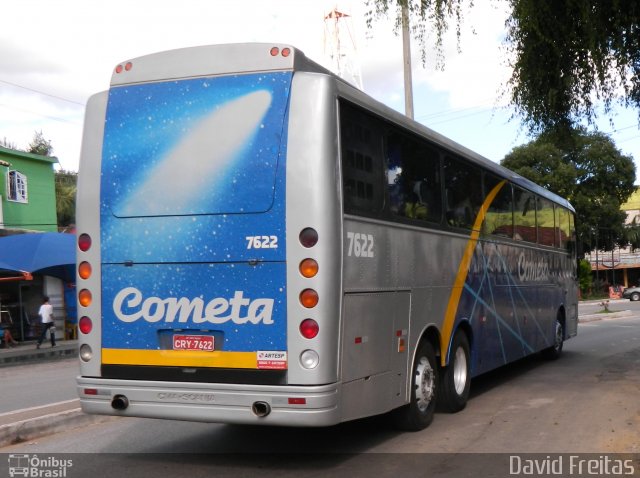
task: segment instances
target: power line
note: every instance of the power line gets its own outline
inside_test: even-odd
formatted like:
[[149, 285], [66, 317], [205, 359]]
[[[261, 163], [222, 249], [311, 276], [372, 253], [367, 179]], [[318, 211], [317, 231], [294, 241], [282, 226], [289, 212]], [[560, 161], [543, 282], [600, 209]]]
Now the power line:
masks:
[[23, 86], [15, 83], [0, 79], [0, 83], [8, 84], [9, 85], [39, 94], [45, 96], [46, 96], [67, 102], [81, 106], [85, 107], [85, 104], [59, 96], [48, 93], [43, 91], [28, 87]]
[[38, 116], [56, 121], [63, 122], [77, 125], [81, 123], [75, 121], [71, 121], [63, 118], [46, 115], [33, 111], [1, 103], [0, 102], [0, 107], [2, 107], [13, 110], [31, 114]]

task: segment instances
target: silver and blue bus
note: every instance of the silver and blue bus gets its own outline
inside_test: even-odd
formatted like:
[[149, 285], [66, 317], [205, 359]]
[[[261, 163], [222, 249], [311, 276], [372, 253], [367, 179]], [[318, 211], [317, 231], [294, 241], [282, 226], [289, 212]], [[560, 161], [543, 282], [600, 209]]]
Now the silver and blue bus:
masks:
[[382, 105], [287, 45], [231, 44], [180, 49], [127, 60], [114, 69], [109, 90], [92, 96], [87, 105], [79, 176], [77, 271], [80, 373], [76, 383], [83, 410], [88, 413], [230, 423], [296, 426], [324, 426], [385, 413], [402, 429], [421, 430], [431, 422], [436, 405], [453, 413], [466, 407], [472, 378], [537, 352], [556, 358], [565, 340], [577, 334], [577, 295], [574, 210], [567, 201]]

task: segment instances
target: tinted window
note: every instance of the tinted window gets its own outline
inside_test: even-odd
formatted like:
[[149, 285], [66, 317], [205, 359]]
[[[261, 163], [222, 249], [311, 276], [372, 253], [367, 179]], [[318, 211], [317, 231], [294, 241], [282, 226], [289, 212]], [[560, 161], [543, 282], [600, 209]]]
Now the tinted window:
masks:
[[514, 196], [514, 239], [535, 243], [537, 241], [536, 220], [536, 198], [535, 194], [515, 186], [513, 187]]
[[[510, 183], [505, 183], [500, 189], [493, 200], [489, 205], [485, 218], [483, 233], [490, 234], [506, 237], [513, 237], [513, 197]], [[485, 190], [488, 195], [502, 180], [490, 174], [485, 174]]]
[[389, 205], [391, 212], [395, 215], [414, 220], [440, 223], [442, 215], [442, 204], [439, 155], [436, 150], [407, 135], [391, 132], [387, 138], [387, 181], [389, 196]]
[[552, 202], [546, 199], [538, 197], [537, 200], [537, 223], [538, 231], [537, 235], [539, 244], [549, 246], [554, 246], [557, 233], [555, 229], [555, 225], [554, 206]]
[[482, 204], [482, 187], [481, 174], [479, 169], [463, 161], [446, 156], [444, 166], [445, 193], [446, 199], [446, 218], [449, 225], [460, 228], [471, 229], [473, 225], [478, 212]]
[[375, 213], [381, 211], [383, 205], [382, 158], [382, 139], [379, 121], [372, 116], [358, 110], [347, 104], [341, 104], [341, 141], [344, 206], [346, 212]]

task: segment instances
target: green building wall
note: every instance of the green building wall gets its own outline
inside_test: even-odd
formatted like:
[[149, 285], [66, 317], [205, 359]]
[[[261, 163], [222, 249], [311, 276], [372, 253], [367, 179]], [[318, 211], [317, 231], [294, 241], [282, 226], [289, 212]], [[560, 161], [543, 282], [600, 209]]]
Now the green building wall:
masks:
[[[1, 199], [0, 210], [0, 235], [9, 230], [56, 232], [57, 228], [55, 181], [53, 166], [57, 162], [57, 158], [28, 153], [0, 147], [0, 195]], [[26, 176], [27, 180], [27, 202], [23, 203], [8, 200], [8, 175], [13, 169]]]

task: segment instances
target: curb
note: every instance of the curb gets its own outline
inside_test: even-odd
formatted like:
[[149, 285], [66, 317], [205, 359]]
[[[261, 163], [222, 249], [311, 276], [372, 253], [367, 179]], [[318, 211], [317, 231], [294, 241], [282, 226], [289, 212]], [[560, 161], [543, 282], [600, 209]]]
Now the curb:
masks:
[[578, 323], [586, 323], [594, 321], [612, 319], [632, 316], [633, 314], [631, 310], [626, 310], [622, 311], [606, 313], [601, 313], [586, 315], [579, 316]]
[[48, 346], [38, 349], [35, 348], [35, 341], [33, 344], [29, 343], [19, 345], [15, 348], [11, 349], [0, 349], [0, 367], [17, 365], [35, 362], [42, 360], [47, 360], [64, 359], [76, 356], [78, 352], [78, 346], [76, 341], [70, 342], [58, 344], [54, 349]]
[[81, 408], [77, 407], [72, 409], [18, 421], [0, 426], [0, 447], [18, 444], [27, 441], [65, 431], [75, 428], [86, 426], [111, 420], [118, 417], [99, 415], [89, 415], [82, 412]]

